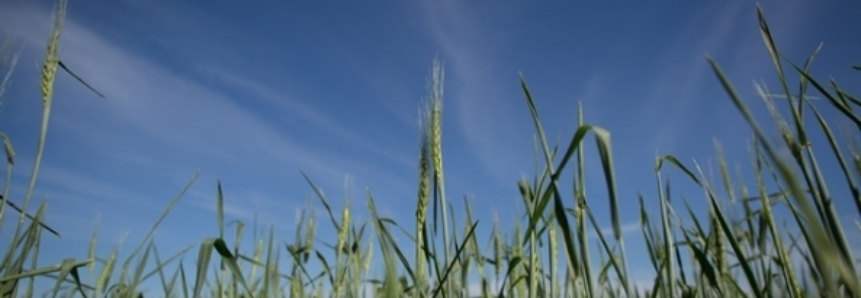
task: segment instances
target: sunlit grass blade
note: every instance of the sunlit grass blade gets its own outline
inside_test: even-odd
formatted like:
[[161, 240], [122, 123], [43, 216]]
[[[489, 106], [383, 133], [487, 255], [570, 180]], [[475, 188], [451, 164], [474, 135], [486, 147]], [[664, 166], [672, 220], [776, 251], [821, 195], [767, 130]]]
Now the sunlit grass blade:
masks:
[[175, 253], [163, 261], [159, 259], [157, 251], [156, 246], [153, 246], [153, 251], [154, 255], [157, 259], [155, 267], [147, 273], [142, 276], [142, 280], [146, 280], [156, 274], [163, 275], [163, 269], [169, 264], [183, 256], [188, 251], [195, 246], [193, 245], [189, 245]]
[[[0, 82], [0, 112], [1, 114], [7, 102], [4, 98], [8, 89], [11, 84], [11, 78], [19, 60], [20, 56], [24, 48], [23, 43], [14, 54], [10, 60], [8, 69]], [[6, 59], [5, 59], [11, 50], [12, 46], [18, 38], [14, 35], [10, 36], [8, 34], [0, 47], [0, 69], [6, 68]]]
[[155, 245], [154, 241], [150, 241], [143, 253], [134, 269], [134, 274], [131, 280], [128, 285], [130, 290], [137, 291], [139, 285], [143, 282], [142, 278], [151, 253]]
[[73, 259], [65, 259], [59, 266], [58, 271], [58, 275], [56, 283], [54, 289], [53, 297], [56, 297], [59, 293], [61, 281], [62, 282], [65, 280], [67, 275], [71, 275], [76, 283], [76, 287], [83, 297], [87, 297], [81, 285], [79, 274], [77, 269], [84, 266], [88, 265], [93, 260], [89, 260], [81, 262], [77, 262]]
[[128, 270], [130, 263], [137, 254], [144, 248], [145, 244], [149, 242], [158, 227], [184, 195], [199, 176], [199, 172], [196, 172], [185, 186], [168, 204], [155, 222], [128, 257], [128, 258], [123, 264], [122, 269], [124, 272]]
[[106, 290], [107, 286], [110, 282], [111, 277], [113, 274], [113, 270], [116, 263], [117, 256], [117, 252], [115, 249], [108, 257], [104, 265], [103, 265], [101, 273], [99, 274], [97, 282], [95, 288], [95, 293], [98, 295], [102, 293]]
[[670, 297], [676, 295], [675, 286], [676, 279], [675, 266], [672, 255], [674, 248], [673, 242], [674, 242], [669, 219], [669, 182], [667, 182], [667, 189], [666, 193], [663, 189], [660, 169], [656, 166], [656, 176], [661, 219], [662, 237], [663, 240], [662, 245], [663, 250], [660, 250], [660, 254], [659, 261], [661, 261], [661, 267], [666, 269], [658, 272], [666, 282], [661, 284], [665, 297]]
[[196, 298], [202, 297], [201, 296], [206, 279], [206, 275], [214, 248], [214, 244], [217, 238], [208, 238], [201, 243], [199, 253], [197, 259], [196, 275], [194, 288], [193, 293], [193, 297]]
[[341, 226], [337, 221], [325, 196], [322, 190], [318, 188], [304, 172], [301, 172], [303, 177], [310, 186], [323, 205], [328, 214], [333, 226], [337, 228]]
[[796, 134], [799, 144], [805, 145], [808, 144], [808, 139], [803, 128], [803, 119], [801, 116], [803, 104], [796, 105], [789, 88], [780, 59], [781, 55], [778, 50], [765, 18], [764, 14], [758, 3], [757, 5], [757, 14], [759, 22], [760, 32], [775, 68], [782, 88], [789, 104], [792, 117], [796, 130]]
[[[5, 179], [2, 191], [2, 197], [0, 197], [0, 219], [4, 218], [5, 210], [6, 205], [11, 201], [8, 201], [9, 189], [11, 183], [12, 171], [14, 164], [15, 151], [10, 139], [4, 132], [0, 132], [0, 136], [3, 140], [4, 146], [4, 151], [6, 156], [7, 164], [6, 179]], [[4, 221], [0, 220], [0, 231], [2, 231], [2, 226]]]
[[[397, 276], [397, 270], [391, 250], [391, 243], [389, 243], [390, 236], [389, 235], [378, 215], [373, 199], [370, 193], [367, 193], [367, 204], [371, 214], [371, 218], [374, 224], [380, 248], [382, 252], [385, 265], [384, 273], [383, 292], [383, 297], [390, 298], [400, 297], [402, 291]], [[446, 284], [443, 279], [442, 284]]]
[[642, 194], [638, 194], [638, 196], [640, 207], [640, 213], [639, 222], [640, 224], [644, 242], [644, 248], [647, 254], [649, 262], [652, 266], [652, 270], [659, 272], [661, 266], [657, 263], [658, 257], [658, 253], [657, 251], [659, 247], [656, 242], [657, 240], [655, 234], [658, 234], [653, 230], [655, 230], [649, 219], [649, 215], [645, 208], [644, 198]]
[[[806, 96], [807, 92], [808, 84], [807, 78], [801, 76], [799, 84], [799, 94], [798, 92], [799, 100], [799, 114], [803, 120], [803, 111], [802, 107], [806, 101], [808, 103], [810, 102]], [[806, 60], [804, 66], [804, 72], [808, 72], [814, 60], [822, 48], [823, 44], [821, 42]]]
[[61, 264], [25, 271], [17, 274], [0, 277], [0, 283], [4, 283], [20, 279], [41, 276], [51, 273], [71, 274], [71, 269], [85, 266], [94, 261], [92, 260], [75, 261], [74, 259], [65, 259]]
[[830, 128], [822, 116], [815, 107], [811, 103], [811, 109], [827, 139], [832, 150], [833, 155], [837, 158], [838, 163], [846, 179], [847, 184], [854, 199], [859, 214], [861, 214], [861, 191], [859, 191], [858, 187], [842, 152]]
[[[16, 154], [13, 146], [11, 140], [6, 133], [0, 132], [0, 137], [3, 140], [4, 152], [6, 156], [6, 160], [8, 165], [14, 165], [15, 156]], [[5, 191], [3, 195], [6, 195]]]
[[[591, 256], [589, 251], [590, 243], [589, 245], [588, 225], [583, 210], [587, 204], [586, 195], [586, 184], [585, 179], [586, 175], [585, 168], [585, 149], [580, 147], [576, 159], [575, 187], [576, 205], [577, 211], [576, 215], [580, 250], [580, 254], [583, 260], [583, 273], [586, 289], [586, 296], [591, 298], [596, 296]], [[582, 102], [578, 102], [578, 115], [577, 119], [578, 127], [586, 125], [585, 123]], [[551, 246], [554, 251], [558, 248], [553, 240], [554, 234], [551, 234]], [[556, 273], [555, 267], [552, 273]], [[554, 261], [554, 265], [558, 262]], [[551, 290], [551, 297], [553, 295]]]
[[[44, 213], [46, 208], [46, 202], [43, 202], [39, 207], [32, 222], [24, 230], [19, 223], [19, 231], [24, 231], [20, 236], [17, 232], [13, 237], [2, 263], [2, 276], [0, 276], [0, 297], [5, 298], [12, 297], [16, 297], [21, 277], [17, 278], [8, 278], [11, 276], [15, 276], [24, 272], [24, 265], [28, 258], [31, 258], [31, 262], [35, 262], [38, 256], [41, 233], [41, 228], [39, 224], [44, 217]], [[28, 291], [33, 285], [34, 276], [27, 276], [30, 280]], [[20, 254], [16, 252], [20, 245]], [[35, 263], [32, 268], [36, 268]]]
[[[152, 272], [153, 274], [157, 273], [161, 287], [165, 297], [169, 297], [172, 292], [172, 284], [167, 279], [162, 269], [158, 268]], [[161, 267], [164, 264], [159, 254], [157, 247], [153, 247], [153, 256], [156, 263]], [[143, 279], [146, 279], [150, 276], [146, 275]]]

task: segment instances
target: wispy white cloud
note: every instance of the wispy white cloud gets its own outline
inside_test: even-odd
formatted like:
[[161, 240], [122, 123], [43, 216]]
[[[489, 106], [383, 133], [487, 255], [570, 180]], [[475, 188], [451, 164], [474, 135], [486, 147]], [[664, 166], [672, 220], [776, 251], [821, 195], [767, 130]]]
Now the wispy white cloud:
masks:
[[[246, 177], [256, 177], [260, 182], [230, 187], [225, 209], [229, 216], [249, 223], [259, 209], [261, 223], [281, 223], [297, 209], [295, 193], [311, 194], [311, 190], [298, 174], [301, 169], [325, 190], [351, 172], [361, 177], [362, 185], [384, 187], [387, 195], [377, 201], [388, 210], [398, 210], [397, 200], [413, 188], [412, 178], [403, 178], [406, 170], [413, 175], [412, 160], [356, 133], [313, 107], [300, 103], [281, 91], [228, 75], [229, 69], [207, 68], [209, 74], [252, 95], [250, 100], [263, 100], [268, 112], [279, 111], [287, 117], [300, 120], [291, 123], [261, 116], [238, 100], [229, 97], [205, 82], [181, 74], [149, 57], [142, 56], [69, 17], [63, 33], [61, 59], [106, 96], [105, 100], [98, 99], [69, 80], [59, 79], [51, 135], [60, 139], [49, 139], [51, 145], [66, 148], [50, 152], [62, 165], [43, 164], [40, 189], [51, 193], [72, 192], [61, 197], [76, 200], [62, 205], [78, 211], [83, 217], [60, 219], [68, 226], [74, 221], [89, 228], [91, 218], [97, 214], [109, 214], [105, 219], [113, 224], [105, 233], [113, 237], [121, 226], [135, 234], [143, 232], [170, 198], [187, 182], [190, 175], [199, 169], [207, 180], [198, 181], [186, 198], [198, 212], [182, 209], [175, 212], [186, 218], [208, 217], [199, 210], [214, 211], [214, 178], [247, 181]], [[27, 43], [30, 54], [36, 56], [47, 35], [50, 15], [26, 6], [0, 10], [0, 26], [13, 29]], [[330, 139], [335, 146], [308, 144], [304, 133]], [[283, 180], [299, 188], [286, 190], [276, 187], [260, 187], [259, 183]], [[360, 161], [366, 154], [345, 154], [344, 148], [376, 154], [374, 160]], [[122, 182], [123, 177], [137, 184], [161, 185], [131, 188], [112, 184]], [[36, 74], [31, 70], [18, 73], [22, 81], [35, 82]], [[136, 213], [137, 217], [125, 217], [120, 215], [143, 206], [152, 212]], [[178, 235], [187, 232], [172, 229], [162, 233]], [[30, 159], [29, 152], [19, 152], [19, 158]], [[165, 190], [167, 181], [177, 186]], [[397, 165], [398, 170], [390, 170], [389, 165]]]
[[[640, 232], [642, 225], [637, 221], [632, 222], [624, 223], [620, 225], [620, 231], [624, 239], [628, 235], [634, 233]], [[600, 229], [601, 234], [607, 239], [614, 237], [613, 235], [614, 231], [612, 226], [605, 226]], [[598, 234], [593, 230], [589, 232], [589, 238], [598, 238]]]
[[[262, 120], [257, 113], [248, 109], [236, 101], [192, 79], [175, 73], [104, 39], [95, 32], [82, 27], [70, 19], [64, 33], [64, 61], [107, 96], [107, 100], [94, 103], [90, 102], [87, 106], [57, 105], [56, 120], [86, 143], [97, 144], [100, 153], [138, 156], [143, 159], [155, 157], [163, 158], [162, 162], [176, 168], [177, 161], [189, 170], [196, 168], [212, 171], [213, 161], [240, 169], [300, 169], [325, 175], [324, 179], [342, 177], [346, 172], [342, 165], [355, 162], [333, 150], [322, 150], [303, 144], [297, 132], [311, 132], [329, 136], [341, 142], [367, 148], [404, 166], [408, 160], [357, 136], [311, 108], [285, 100], [287, 97], [234, 78], [232, 83], [244, 83], [243, 87], [262, 93], [263, 98], [271, 102], [282, 102], [274, 109], [282, 109], [286, 115], [303, 115], [302, 119], [311, 122], [276, 126]], [[39, 44], [43, 39], [38, 31], [28, 28], [44, 28], [48, 16], [36, 11], [25, 10], [7, 13], [15, 29], [20, 27], [29, 44]], [[67, 90], [75, 87], [59, 86]]]
[[[289, 230], [293, 222], [299, 218], [294, 213], [307, 207], [308, 198], [303, 201], [292, 200], [283, 194], [274, 194], [270, 192], [263, 192], [246, 188], [240, 188], [234, 191], [229, 184], [223, 186], [224, 212], [226, 219], [240, 221], [246, 224], [257, 223], [267, 225], [271, 223], [276, 224], [276, 228]], [[215, 189], [204, 189], [196, 188], [188, 193], [186, 197], [190, 204], [206, 211], [214, 219], [217, 209]]]
[[[163, 207], [158, 197], [166, 192], [159, 191], [146, 194], [126, 186], [113, 184], [88, 173], [50, 165], [42, 165], [36, 187], [27, 212], [32, 214], [36, 211], [36, 206], [47, 200], [47, 209], [46, 224], [58, 231], [64, 239], [86, 243], [90, 238], [90, 234], [96, 217], [102, 223], [107, 222], [112, 223], [107, 225], [102, 224], [99, 233], [110, 239], [115, 239], [122, 234], [132, 232], [137, 236], [146, 227], [151, 224], [156, 212], [160, 212]], [[30, 175], [30, 171], [18, 171], [13, 176], [12, 183], [9, 187], [10, 193], [9, 199], [17, 205], [23, 207], [23, 199]], [[19, 213], [7, 207], [4, 220], [17, 220]], [[16, 164], [22, 169], [28, 170], [33, 166], [30, 160], [23, 160]]]
[[[705, 58], [707, 54], [715, 59], [728, 74], [739, 90], [743, 90], [745, 98], [751, 99], [748, 80], [772, 78], [773, 69], [766, 55], [756, 16], [755, 3], [736, 2], [717, 4], [699, 9], [686, 30], [674, 38], [674, 42], [666, 47], [665, 54], [658, 58], [663, 68], [655, 76], [645, 81], [654, 88], [645, 96], [649, 103], [639, 116], [642, 122], [653, 122], [658, 126], [651, 138], [650, 144], [662, 152], [677, 152], [689, 146], [690, 139], [681, 136], [691, 135], [695, 127], [710, 128], [699, 132], [705, 139], [714, 136], [733, 136], [747, 129], [746, 123], [731, 120], [738, 119], [738, 112], [731, 104]], [[795, 4], [776, 7], [765, 5], [764, 9], [772, 27], [784, 33], [773, 32], [785, 44], [791, 44], [794, 38], [790, 33], [802, 26], [807, 20], [801, 16], [805, 11], [805, 5]], [[692, 126], [685, 124], [701, 122], [707, 126]], [[742, 148], [733, 144], [732, 148]]]
[[695, 122], [697, 113], [692, 112], [692, 107], [703, 107], [700, 100], [704, 84], [714, 76], [705, 60], [705, 55], [720, 52], [734, 44], [730, 42], [736, 38], [740, 24], [748, 24], [753, 22], [742, 22], [741, 18], [752, 8], [744, 2], [736, 2], [726, 5], [722, 4], [718, 6], [700, 9], [685, 32], [676, 37], [674, 43], [666, 47], [665, 54], [659, 58], [662, 69], [658, 72], [654, 72], [655, 76], [645, 82], [651, 89], [645, 97], [648, 103], [640, 115], [641, 121], [655, 123], [658, 127], [651, 139], [654, 146], [660, 144], [662, 152], [676, 152], [683, 141], [678, 138], [682, 130], [689, 129], [691, 125], [682, 125]]
[[324, 132], [338, 142], [342, 142], [356, 146], [357, 149], [362, 148], [370, 151], [376, 154], [378, 158], [390, 160], [397, 164], [407, 168], [414, 167], [414, 160], [400, 152], [396, 152], [390, 147], [384, 147], [379, 143], [358, 134], [321, 111], [301, 101], [291, 98], [283, 92], [228, 72], [220, 71], [210, 71], [209, 74], [224, 82], [241, 88], [257, 96], [276, 109], [285, 112], [287, 118], [297, 118], [301, 120], [303, 126]]
[[521, 103], [520, 93], [505, 97], [502, 86], [511, 86], [516, 79], [516, 73], [501, 76], [510, 79], [503, 84], [497, 83], [500, 77], [494, 65], [499, 64], [492, 48], [498, 45], [487, 37], [480, 21], [483, 17], [479, 9], [468, 9], [468, 4], [455, 1], [425, 1], [426, 25], [430, 34], [439, 46], [445, 65], [445, 100], [456, 118], [456, 122], [445, 122], [456, 125], [458, 133], [463, 139], [471, 157], [477, 160], [486, 174], [500, 184], [510, 184], [517, 179], [517, 174], [525, 165], [530, 166], [530, 145], [522, 146], [530, 136], [528, 126], [524, 126], [525, 114], [516, 112], [515, 103]]

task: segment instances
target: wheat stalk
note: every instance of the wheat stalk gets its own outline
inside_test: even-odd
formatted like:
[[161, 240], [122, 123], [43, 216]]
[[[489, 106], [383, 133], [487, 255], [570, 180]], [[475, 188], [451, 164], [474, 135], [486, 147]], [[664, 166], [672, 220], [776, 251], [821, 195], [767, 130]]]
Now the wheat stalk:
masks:
[[428, 114], [424, 113], [424, 121], [420, 122], [421, 139], [419, 163], [419, 178], [418, 205], [416, 213], [417, 224], [416, 225], [416, 231], [416, 292], [420, 298], [425, 294], [425, 275], [426, 271], [425, 256], [428, 255], [424, 252], [427, 247], [425, 231], [426, 231], [427, 212], [430, 194], [430, 183], [431, 177], [429, 165], [430, 161], [429, 152], [429, 144], [430, 140], [429, 130], [426, 126], [430, 119]]
[[44, 149], [53, 98], [54, 84], [59, 59], [58, 55], [59, 41], [67, 9], [67, 0], [60, 0], [54, 12], [54, 23], [43, 63], [41, 86], [43, 106], [43, 110], [40, 134], [37, 146], [35, 160], [27, 191], [24, 200], [21, 214], [19, 218], [19, 228], [16, 234], [17, 236], [20, 232], [36, 182]]

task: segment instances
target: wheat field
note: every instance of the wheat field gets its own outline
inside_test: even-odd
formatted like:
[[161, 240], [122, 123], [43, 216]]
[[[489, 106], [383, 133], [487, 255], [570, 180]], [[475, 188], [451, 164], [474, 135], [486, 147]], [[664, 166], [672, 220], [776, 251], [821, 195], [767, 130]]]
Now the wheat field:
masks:
[[[350, 206], [336, 211], [310, 178], [304, 177], [326, 211], [323, 222], [308, 216], [295, 228], [295, 240], [283, 248], [271, 234], [250, 240], [254, 247], [243, 247], [244, 223], [231, 232], [225, 222], [224, 199], [220, 182], [215, 199], [219, 236], [199, 239], [191, 248], [163, 256], [154, 245], [152, 235], [183, 195], [185, 188], [172, 201], [126, 259], [119, 259], [118, 252], [96, 256], [97, 236], [92, 236], [89, 256], [71, 256], [60, 264], [44, 265], [38, 261], [41, 238], [59, 236], [58, 230], [45, 224], [46, 202], [30, 212], [51, 115], [57, 73], [65, 70], [87, 85], [63, 65], [57, 54], [68, 2], [60, 0], [54, 12], [54, 22], [41, 67], [42, 120], [34, 166], [24, 198], [9, 198], [9, 185], [16, 156], [12, 141], [2, 133], [7, 164], [0, 218], [17, 217], [16, 227], [0, 227], [6, 245], [0, 272], [0, 297], [361, 297], [861, 297], [858, 263], [847, 238], [849, 232], [833, 206], [832, 189], [849, 188], [856, 207], [861, 211], [861, 151], [849, 147], [832, 129], [833, 122], [848, 123], [854, 137], [861, 129], [860, 100], [842, 89], [834, 79], [820, 80], [807, 74], [816, 52], [800, 65], [786, 60], [777, 49], [763, 12], [758, 10], [762, 40], [771, 58], [789, 109], [783, 114], [770, 94], [760, 93], [760, 99], [772, 113], [771, 120], [756, 119], [717, 61], [707, 58], [716, 80], [752, 130], [751, 157], [757, 185], [747, 186], [733, 180], [726, 160], [718, 154], [719, 180], [710, 179], [701, 164], [666, 155], [655, 158], [655, 188], [660, 213], [647, 213], [642, 196], [639, 200], [641, 232], [655, 278], [646, 282], [632, 280], [621, 223], [610, 131], [583, 121], [583, 110], [578, 111], [579, 126], [566, 144], [549, 144], [536, 104], [525, 77], [519, 77], [526, 109], [535, 123], [537, 174], [518, 183], [525, 218], [510, 225], [478, 223], [468, 204], [464, 204], [465, 218], [455, 218], [447, 211], [460, 205], [446, 197], [442, 127], [444, 71], [441, 61], [433, 60], [430, 91], [422, 114], [416, 172], [415, 222], [397, 222], [379, 215], [371, 191], [363, 199], [371, 220], [358, 223]], [[709, 210], [694, 210], [684, 201], [669, 199], [672, 187], [664, 178], [666, 172], [682, 173], [689, 183], [701, 189]], [[608, 192], [610, 214], [592, 214], [591, 200], [584, 191], [586, 175], [601, 177]], [[827, 181], [816, 160], [831, 157], [839, 162], [838, 180]], [[601, 173], [586, 173], [584, 150], [598, 150]], [[331, 225], [338, 235], [324, 246], [314, 238], [319, 225]], [[3, 72], [12, 72], [16, 61], [6, 41], [1, 49]], [[762, 124], [777, 127], [783, 142], [771, 142]], [[819, 111], [826, 108], [839, 110], [842, 119], [825, 119]], [[609, 216], [613, 229], [603, 232], [596, 217]], [[811, 144], [809, 135], [822, 134], [828, 143]], [[196, 263], [188, 267], [176, 261], [182, 256], [192, 256]], [[787, 74], [798, 74], [803, 78], [797, 86], [790, 83]], [[778, 221], [776, 212], [790, 213], [789, 223]], [[53, 288], [36, 288], [36, 281], [51, 281]], [[490, 239], [478, 239], [478, 229], [489, 231]], [[565, 196], [560, 189], [574, 186], [574, 196]], [[236, 243], [228, 243], [226, 234], [235, 232]], [[807, 92], [827, 101], [809, 101]], [[561, 180], [563, 173], [576, 177], [573, 181]], [[815, 125], [808, 125], [804, 117], [815, 119]], [[382, 273], [371, 269], [378, 264], [384, 268]], [[779, 154], [786, 147], [791, 157]], [[144, 284], [158, 286], [144, 290]]]

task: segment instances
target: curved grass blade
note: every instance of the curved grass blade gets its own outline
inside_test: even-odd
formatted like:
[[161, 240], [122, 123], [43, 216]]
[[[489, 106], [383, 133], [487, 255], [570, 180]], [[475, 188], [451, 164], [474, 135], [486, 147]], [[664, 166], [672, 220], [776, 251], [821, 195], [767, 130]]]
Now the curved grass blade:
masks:
[[676, 278], [675, 265], [672, 256], [672, 252], [674, 247], [673, 242], [673, 233], [672, 233], [669, 221], [669, 204], [670, 197], [668, 180], [666, 187], [666, 193], [662, 188], [661, 171], [656, 171], [656, 176], [660, 209], [661, 222], [663, 242], [663, 262], [662, 267], [666, 269], [666, 271], [661, 270], [658, 274], [666, 279], [666, 284], [661, 284], [662, 287], [668, 288], [664, 291], [665, 295], [671, 296], [675, 295], [675, 286]]
[[201, 293], [203, 289], [203, 286], [206, 280], [206, 275], [211, 258], [214, 244], [217, 238], [208, 238], [201, 243], [197, 261], [197, 266], [195, 283], [192, 297], [197, 298], [201, 297]]
[[0, 136], [3, 140], [5, 154], [7, 159], [7, 163], [10, 165], [14, 165], [14, 159], [16, 154], [13, 146], [10, 139], [5, 133], [1, 132], [0, 131]]
[[802, 104], [796, 105], [789, 88], [782, 65], [780, 61], [781, 54], [779, 52], [767, 23], [763, 12], [759, 4], [757, 4], [757, 12], [760, 28], [760, 32], [773, 63], [776, 69], [780, 84], [785, 93], [793, 118], [799, 143], [804, 145], [808, 144], [808, 139], [803, 128], [803, 119], [801, 115]]
[[200, 172], [199, 171], [194, 174], [190, 180], [185, 186], [169, 203], [156, 221], [146, 234], [139, 244], [135, 248], [129, 256], [127, 260], [122, 264], [123, 271], [126, 271], [129, 267], [133, 257], [137, 255], [144, 246], [151, 238], [157, 228], [161, 223], [167, 216], [173, 208], [190, 188], [192, 184], [196, 181], [199, 176]]
[[300, 172], [303, 177], [310, 186], [316, 195], [320, 200], [327, 212], [331, 221], [332, 221], [333, 227], [340, 227], [324, 194], [322, 190], [318, 188], [304, 172]]
[[134, 270], [134, 274], [131, 281], [129, 283], [129, 289], [132, 291], [136, 291], [138, 287], [142, 282], [142, 278], [145, 268], [146, 264], [148, 263], [149, 257], [151, 253], [155, 246], [154, 241], [150, 241], [143, 253], [137, 265]]
[[105, 96], [87, 83], [81, 78], [69, 69], [62, 61], [58, 59], [58, 64], [62, 69], [68, 73], [79, 82], [97, 95], [102, 98], [105, 98]]
[[658, 158], [655, 169], [657, 171], [661, 170], [664, 162], [668, 162], [681, 170], [691, 179], [699, 186], [701, 186], [700, 180], [696, 176], [696, 175], [680, 162], [678, 160], [675, 156], [671, 155], [665, 155]]
[[[8, 70], [5, 75], [0, 82], [0, 113], [2, 113], [7, 101], [3, 99], [6, 93], [8, 87], [11, 85], [10, 80], [19, 60], [21, 53], [26, 45], [22, 44], [12, 57], [11, 59], [11, 64]], [[7, 56], [9, 49], [16, 38], [15, 36], [5, 38], [3, 45], [0, 48], [0, 57], [4, 58]], [[5, 63], [5, 59], [0, 59], [0, 69], [2, 69], [6, 66]]]
[[6, 199], [4, 196], [0, 195], [0, 200], [1, 200], [18, 212], [25, 216], [27, 218], [33, 221], [38, 223], [41, 227], [50, 233], [60, 238], [61, 237], [60, 233], [43, 222], [41, 221], [36, 221], [34, 216], [27, 213], [20, 207], [11, 201]]
[[[23, 228], [24, 224], [19, 224], [18, 229], [13, 237], [6, 254], [2, 263], [2, 270], [3, 276], [10, 276], [18, 274], [24, 271], [24, 264], [30, 255], [33, 268], [35, 268], [38, 257], [42, 229], [39, 224], [44, 217], [47, 203], [43, 201], [37, 210], [33, 221], [22, 234], [16, 233]], [[11, 297], [15, 297], [18, 287], [19, 279], [12, 279], [14, 280], [0, 281], [0, 297], [4, 298]], [[34, 285], [33, 280], [35, 276], [30, 276], [29, 291], [24, 295], [29, 295]], [[21, 246], [20, 253], [16, 255], [16, 249]]]
[[[389, 298], [402, 297], [402, 291], [400, 288], [400, 283], [397, 278], [396, 267], [394, 260], [392, 256], [391, 247], [389, 241], [390, 237], [389, 233], [382, 223], [377, 213], [372, 195], [368, 191], [367, 196], [367, 205], [371, 213], [372, 220], [376, 229], [378, 239], [385, 264], [385, 275], [383, 285], [383, 297]], [[447, 283], [441, 282], [440, 284], [444, 285]]]
[[[5, 275], [0, 278], [0, 284], [21, 279], [46, 275], [50, 273], [61, 272], [64, 270], [71, 270], [70, 268], [74, 267], [75, 268], [88, 265], [90, 263], [94, 260], [73, 261], [75, 260], [65, 260], [60, 264], [27, 271], [16, 274]], [[68, 263], [65, 261], [69, 261]]]
[[830, 128], [822, 116], [814, 106], [810, 104], [812, 110], [823, 132], [824, 132], [831, 147], [833, 155], [836, 157], [850, 188], [850, 190], [854, 198], [859, 214], [861, 214], [861, 194], [847, 164], [839, 145]]
[[[0, 132], [2, 135], [4, 146], [5, 153], [7, 158], [7, 167], [6, 178], [3, 186], [2, 195], [0, 198], [1, 203], [0, 204], [0, 218], [2, 218], [5, 213], [5, 208], [7, 204], [8, 200], [5, 198], [8, 198], [9, 188], [11, 184], [12, 171], [14, 164], [14, 157], [15, 155], [14, 148], [11, 143], [11, 141], [5, 133]], [[1, 229], [4, 221], [0, 220], [0, 227]]]
[[224, 218], [224, 201], [221, 183], [220, 179], [217, 182], [216, 206], [217, 221], [219, 232], [219, 238], [222, 239], [224, 238], [225, 221]]
[[102, 291], [106, 289], [107, 285], [110, 283], [110, 279], [113, 273], [116, 262], [117, 256], [117, 252], [115, 249], [108, 258], [104, 266], [103, 267], [98, 279], [95, 288], [95, 292], [100, 295]]
[[245, 289], [252, 298], [254, 297], [252, 292], [245, 279], [237, 262], [237, 258], [232, 254], [225, 241], [219, 238], [220, 239], [215, 239], [212, 245], [214, 248], [224, 260], [233, 274], [234, 278], [239, 279], [240, 282]]
[[[143, 275], [142, 280], [146, 280], [156, 274], [163, 274], [163, 270], [166, 265], [181, 257], [194, 246], [190, 245], [184, 248], [167, 259], [163, 261], [159, 261], [156, 267], [149, 272]], [[157, 255], [157, 252], [153, 246], [155, 255]]]
[[87, 296], [83, 289], [81, 285], [80, 279], [77, 268], [88, 265], [93, 261], [91, 260], [77, 262], [73, 259], [65, 259], [59, 266], [58, 272], [59, 272], [56, 283], [54, 289], [53, 297], [56, 297], [59, 292], [61, 283], [65, 280], [67, 275], [71, 274], [76, 284], [76, 287], [83, 297], [86, 298]]

